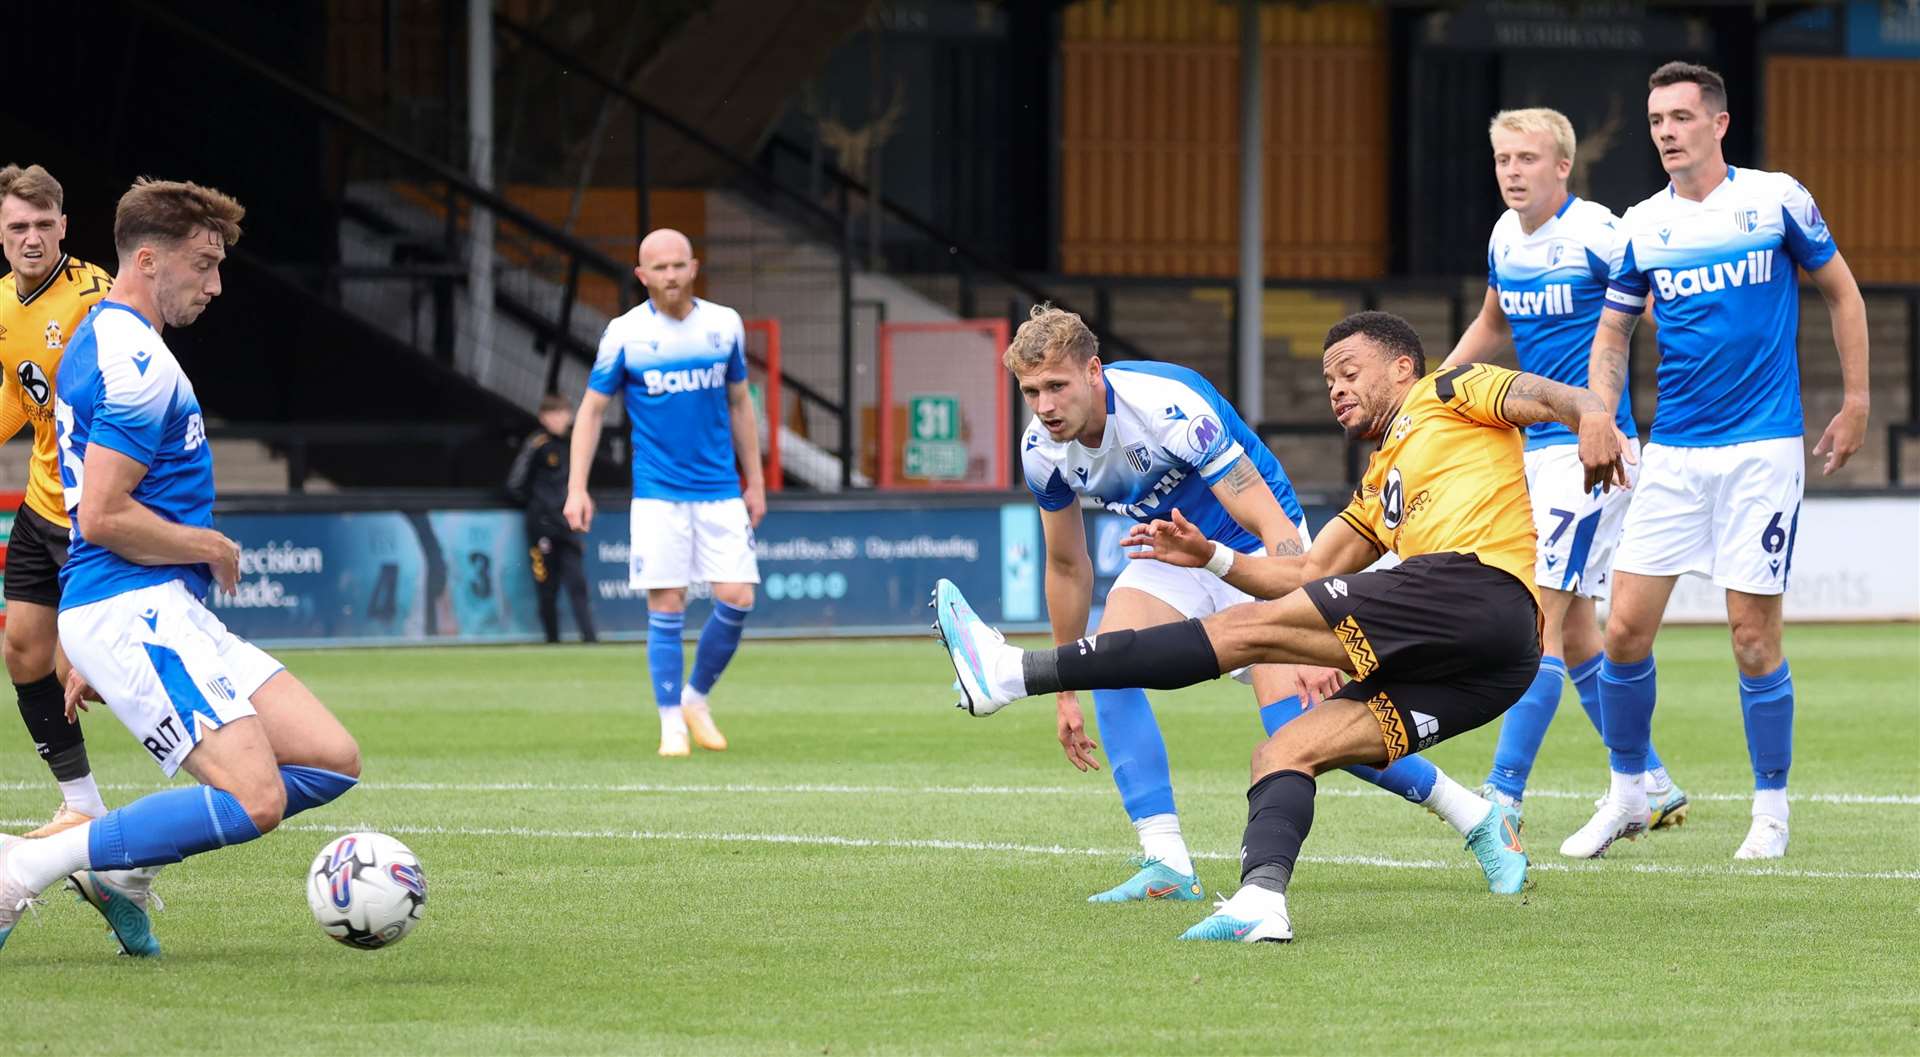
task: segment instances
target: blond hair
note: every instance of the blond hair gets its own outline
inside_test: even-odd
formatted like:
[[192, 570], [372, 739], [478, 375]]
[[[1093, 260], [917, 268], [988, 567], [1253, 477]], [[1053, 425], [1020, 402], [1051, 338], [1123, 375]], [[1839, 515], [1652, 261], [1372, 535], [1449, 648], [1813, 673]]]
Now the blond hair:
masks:
[[215, 189], [189, 182], [161, 181], [141, 176], [121, 198], [117, 206], [114, 227], [115, 246], [122, 258], [129, 257], [143, 244], [180, 242], [201, 229], [217, 235], [227, 247], [234, 245], [241, 236], [240, 222], [246, 211], [237, 200]]
[[1495, 115], [1490, 124], [1489, 135], [1501, 130], [1522, 134], [1539, 134], [1547, 136], [1554, 144], [1561, 158], [1570, 162], [1575, 159], [1576, 139], [1572, 124], [1564, 114], [1551, 108], [1537, 107], [1524, 109], [1504, 110]]
[[1033, 371], [1064, 356], [1077, 365], [1083, 365], [1098, 354], [1098, 340], [1078, 314], [1044, 303], [1032, 307], [1027, 321], [1020, 325], [1005, 353], [1003, 363], [1011, 372]]
[[61, 184], [43, 167], [37, 164], [22, 167], [16, 164], [10, 164], [0, 169], [0, 199], [10, 196], [18, 198], [37, 208], [59, 211], [63, 208], [64, 194]]

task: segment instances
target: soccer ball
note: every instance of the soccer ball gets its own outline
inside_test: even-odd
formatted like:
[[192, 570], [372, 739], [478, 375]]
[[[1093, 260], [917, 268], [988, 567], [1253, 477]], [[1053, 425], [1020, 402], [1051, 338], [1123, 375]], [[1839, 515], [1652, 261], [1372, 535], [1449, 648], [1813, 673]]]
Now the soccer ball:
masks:
[[427, 897], [425, 878], [417, 857], [401, 842], [385, 834], [359, 831], [341, 836], [324, 847], [312, 863], [307, 886], [310, 907], [320, 927], [339, 943], [365, 950], [378, 949], [402, 940], [420, 920]]

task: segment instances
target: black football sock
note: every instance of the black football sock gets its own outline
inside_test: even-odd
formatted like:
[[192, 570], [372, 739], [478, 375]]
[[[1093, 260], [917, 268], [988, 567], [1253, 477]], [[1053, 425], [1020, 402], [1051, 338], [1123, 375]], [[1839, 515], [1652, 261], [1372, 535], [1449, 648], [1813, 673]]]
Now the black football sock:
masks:
[[1249, 818], [1243, 839], [1242, 882], [1285, 894], [1303, 842], [1311, 828], [1316, 788], [1315, 780], [1305, 773], [1289, 770], [1270, 774], [1253, 785], [1248, 794]]
[[1143, 629], [1108, 632], [1051, 650], [1026, 651], [1023, 656], [1023, 671], [1028, 695], [1069, 690], [1121, 689], [1176, 689], [1208, 681], [1221, 675], [1220, 663], [1200, 620], [1193, 619]]
[[49, 767], [57, 781], [69, 781], [86, 777], [90, 771], [82, 730], [78, 723], [69, 723], [65, 716], [64, 691], [57, 677], [52, 673], [30, 683], [16, 683], [17, 702], [21, 716], [39, 754]]

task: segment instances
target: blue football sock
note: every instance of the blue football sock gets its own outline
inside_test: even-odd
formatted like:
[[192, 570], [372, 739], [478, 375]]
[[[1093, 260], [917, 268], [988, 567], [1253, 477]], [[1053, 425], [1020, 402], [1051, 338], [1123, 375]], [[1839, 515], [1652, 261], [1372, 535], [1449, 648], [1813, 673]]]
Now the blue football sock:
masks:
[[1175, 812], [1169, 765], [1164, 742], [1144, 689], [1096, 690], [1093, 694], [1098, 730], [1107, 753], [1114, 780], [1130, 820]]
[[[1424, 803], [1431, 794], [1438, 773], [1434, 765], [1418, 755], [1408, 755], [1384, 770], [1362, 765], [1354, 765], [1342, 769], [1358, 778], [1416, 803]], [[1260, 715], [1263, 726], [1269, 736], [1306, 710], [1298, 695], [1261, 706]]]
[[309, 809], [331, 802], [355, 786], [359, 779], [324, 769], [295, 765], [280, 765], [280, 769], [286, 794], [286, 804], [282, 814], [283, 821]]
[[142, 797], [93, 821], [88, 837], [88, 866], [96, 871], [174, 864], [191, 855], [255, 839], [262, 835], [238, 800], [225, 790], [203, 786], [173, 788]]
[[1641, 661], [1617, 665], [1611, 658], [1603, 659], [1599, 680], [1604, 740], [1609, 750], [1611, 771], [1620, 774], [1640, 774], [1648, 769], [1651, 719], [1657, 699], [1657, 676], [1654, 658], [1651, 654]]
[[1544, 655], [1534, 680], [1523, 694], [1505, 713], [1502, 720], [1493, 763], [1487, 780], [1495, 789], [1517, 800], [1523, 796], [1530, 772], [1557, 708], [1568, 673], [1563, 659]]
[[1596, 654], [1587, 660], [1571, 666], [1568, 671], [1568, 678], [1573, 684], [1582, 707], [1595, 731], [1604, 737], [1603, 716], [1600, 709], [1599, 676], [1604, 654]]
[[707, 694], [720, 676], [738, 648], [745, 620], [752, 608], [738, 608], [716, 599], [711, 613], [703, 628], [696, 647], [692, 671], [688, 679], [688, 685], [701, 695]]
[[681, 684], [684, 667], [684, 652], [682, 640], [684, 625], [684, 612], [649, 611], [647, 650], [650, 675], [657, 706], [661, 708], [679, 707]]
[[1756, 789], [1785, 789], [1791, 762], [1794, 692], [1789, 665], [1784, 660], [1774, 672], [1758, 677], [1740, 676], [1739, 695]]

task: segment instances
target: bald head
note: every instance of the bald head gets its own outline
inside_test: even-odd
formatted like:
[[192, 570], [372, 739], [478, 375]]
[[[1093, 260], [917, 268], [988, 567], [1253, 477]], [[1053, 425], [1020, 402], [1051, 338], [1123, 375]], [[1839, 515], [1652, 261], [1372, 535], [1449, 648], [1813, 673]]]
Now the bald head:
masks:
[[692, 308], [692, 287], [698, 268], [689, 239], [677, 230], [662, 228], [650, 232], [640, 243], [635, 274], [646, 289], [655, 308], [682, 319]]

